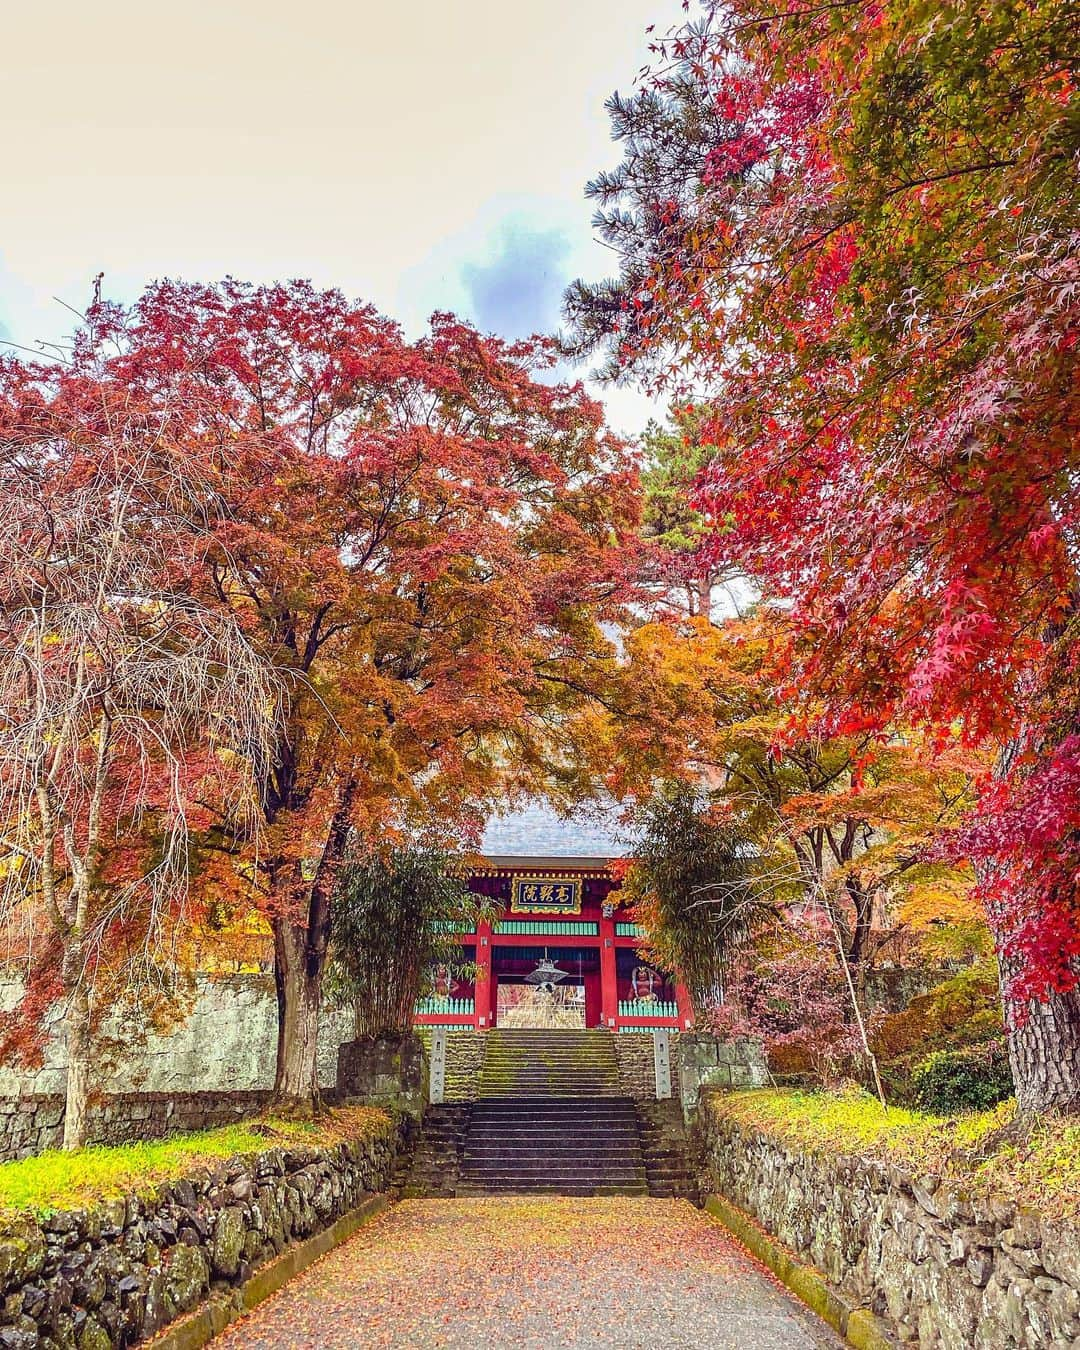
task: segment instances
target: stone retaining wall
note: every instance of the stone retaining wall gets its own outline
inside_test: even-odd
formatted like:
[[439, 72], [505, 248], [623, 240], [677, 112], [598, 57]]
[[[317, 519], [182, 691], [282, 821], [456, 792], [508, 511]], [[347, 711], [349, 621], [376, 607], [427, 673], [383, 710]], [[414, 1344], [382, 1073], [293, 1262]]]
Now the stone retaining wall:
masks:
[[[477, 1099], [480, 1076], [482, 1071], [486, 1042], [484, 1033], [468, 1029], [452, 1028], [449, 1032], [447, 1039], [444, 1091], [443, 1102], [469, 1102]], [[428, 1024], [415, 1029], [430, 1059], [433, 1028]]]
[[[90, 1107], [89, 1132], [91, 1143], [127, 1142], [230, 1123], [256, 1113], [267, 1100], [274, 1081], [277, 1029], [276, 999], [271, 975], [253, 973], [196, 977], [190, 1000], [175, 1010], [174, 1021], [152, 1024], [137, 1011], [107, 1016], [99, 1034], [94, 1063], [95, 1102]], [[28, 1069], [11, 1063], [0, 1065], [0, 1162], [24, 1156], [58, 1144], [61, 1136], [67, 1055], [57, 1007], [46, 1016], [43, 1063]], [[353, 1038], [352, 1011], [329, 1008], [321, 1016], [318, 1051], [319, 1080], [325, 1093], [334, 1091], [339, 1044]], [[0, 977], [0, 1013], [11, 1008], [23, 992], [18, 979]]]
[[[113, 1095], [91, 1103], [88, 1113], [88, 1142], [92, 1144], [115, 1144], [163, 1138], [169, 1135], [232, 1124], [258, 1114], [269, 1098], [269, 1092], [209, 1092], [201, 1093], [133, 1093]], [[65, 1102], [60, 1094], [29, 1094], [19, 1097], [0, 1097], [0, 1162], [26, 1157], [61, 1145]]]
[[388, 1118], [385, 1130], [369, 1141], [344, 1143], [329, 1149], [290, 1147], [227, 1160], [211, 1170], [159, 1187], [151, 1198], [131, 1196], [80, 1210], [0, 1222], [0, 1346], [7, 1350], [110, 1350], [144, 1340], [202, 1301], [211, 1292], [239, 1288], [259, 1264], [329, 1226], [371, 1194], [388, 1188], [398, 1144], [398, 1129]]
[[1046, 1219], [1003, 1201], [981, 1202], [958, 1193], [932, 1177], [912, 1177], [902, 1170], [858, 1158], [807, 1154], [724, 1117], [722, 1098], [709, 1093], [703, 1101], [698, 1121], [706, 1163], [705, 1185], [739, 1206], [801, 1258], [814, 1264], [842, 1293], [886, 1319], [902, 1340], [917, 1341], [922, 1350], [993, 1350], [1076, 1345], [1080, 1336], [1080, 1229]]
[[702, 1091], [710, 1087], [729, 1089], [764, 1087], [770, 1080], [762, 1041], [751, 1038], [724, 1039], [706, 1033], [686, 1032], [679, 1037], [679, 1093], [687, 1119], [697, 1107]]
[[444, 1101], [462, 1101], [475, 1100], [483, 1065], [485, 1042], [483, 1034], [475, 1031], [455, 1031], [448, 1034], [444, 1092]]
[[[622, 1088], [626, 1094], [638, 1101], [656, 1100], [655, 1054], [652, 1033], [647, 1031], [640, 1033], [622, 1033], [614, 1035], [614, 1045]], [[671, 1068], [672, 1098], [678, 1099], [680, 1090], [679, 1073], [679, 1032], [672, 1032], [669, 1039]]]
[[336, 1094], [339, 1101], [357, 1101], [402, 1112], [416, 1120], [421, 1119], [428, 1099], [429, 1083], [428, 1052], [421, 1037], [414, 1032], [405, 1034], [387, 1033], [359, 1038], [342, 1044], [339, 1049]]
[[[189, 997], [180, 1000], [170, 1021], [158, 1016], [148, 1019], [145, 1010], [114, 1011], [103, 1020], [95, 1052], [95, 1087], [104, 1094], [163, 1093], [174, 1096], [206, 1090], [219, 1093], [267, 1091], [273, 1087], [277, 1045], [277, 1012], [273, 981], [269, 974], [197, 975]], [[63, 1093], [66, 1077], [66, 1053], [59, 1006], [46, 1014], [43, 1063], [30, 1069], [11, 1064], [0, 1065], [0, 1097]], [[324, 1008], [320, 1018], [318, 1050], [319, 1081], [324, 1088], [332, 1087], [336, 1078], [338, 1047], [355, 1036], [352, 1010]], [[23, 990], [18, 980], [0, 978], [0, 1013], [14, 1006]]]

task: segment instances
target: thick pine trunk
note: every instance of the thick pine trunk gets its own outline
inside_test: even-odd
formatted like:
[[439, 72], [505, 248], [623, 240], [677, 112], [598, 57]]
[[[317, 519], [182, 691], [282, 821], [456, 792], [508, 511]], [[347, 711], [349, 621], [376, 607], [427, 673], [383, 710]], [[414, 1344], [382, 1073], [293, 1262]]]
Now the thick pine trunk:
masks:
[[87, 1133], [87, 1116], [90, 1080], [90, 1020], [89, 1001], [85, 985], [80, 979], [69, 993], [65, 1018], [66, 1058], [65, 1110], [62, 1146], [65, 1150], [81, 1149], [85, 1144]]
[[309, 950], [306, 928], [280, 917], [273, 924], [275, 947], [275, 980], [278, 1014], [278, 1040], [274, 1095], [274, 1104], [304, 1115], [318, 1109], [319, 1102], [317, 1047], [321, 993], [322, 960]]
[[1056, 994], [1046, 1001], [1033, 1002], [1027, 1010], [1027, 1017], [1021, 1021], [1015, 1008], [1006, 1007], [1007, 1041], [1018, 1106], [1022, 1115], [1054, 1110], [1073, 1112], [1080, 1111], [1080, 991], [1075, 990], [1065, 994]]

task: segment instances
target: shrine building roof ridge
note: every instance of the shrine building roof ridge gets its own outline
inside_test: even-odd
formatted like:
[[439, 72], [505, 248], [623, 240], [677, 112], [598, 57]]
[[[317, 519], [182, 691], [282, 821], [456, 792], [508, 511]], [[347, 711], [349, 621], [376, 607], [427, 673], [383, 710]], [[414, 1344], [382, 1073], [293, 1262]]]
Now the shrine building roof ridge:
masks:
[[483, 854], [483, 864], [478, 870], [482, 872], [510, 873], [527, 872], [562, 874], [583, 872], [607, 876], [611, 865], [620, 855], [604, 856], [536, 856]]

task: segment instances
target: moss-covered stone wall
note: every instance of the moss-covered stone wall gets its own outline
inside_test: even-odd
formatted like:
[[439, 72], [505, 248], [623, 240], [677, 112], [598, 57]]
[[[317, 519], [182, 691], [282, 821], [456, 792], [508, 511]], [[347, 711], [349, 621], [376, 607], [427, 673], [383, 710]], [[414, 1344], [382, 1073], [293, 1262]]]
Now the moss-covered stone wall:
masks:
[[328, 1147], [287, 1146], [232, 1158], [176, 1181], [160, 1184], [141, 1195], [132, 1194], [78, 1209], [0, 1219], [0, 1344], [7, 1350], [109, 1350], [143, 1341], [201, 1303], [212, 1290], [220, 1295], [240, 1288], [260, 1265], [326, 1228], [373, 1193], [388, 1189], [399, 1140], [399, 1128], [388, 1116], [384, 1129]]
[[705, 1188], [718, 1193], [750, 1215], [799, 1258], [810, 1262], [849, 1300], [884, 1318], [903, 1342], [916, 1342], [924, 1350], [1007, 1350], [1080, 1344], [1080, 1228], [1004, 1199], [972, 1196], [940, 1177], [836, 1149], [798, 1147], [726, 1112], [722, 1093], [705, 1094], [697, 1121], [706, 1165]]
[[[109, 1145], [164, 1138], [171, 1135], [237, 1123], [258, 1113], [269, 1099], [269, 1092], [182, 1092], [130, 1093], [92, 1098], [88, 1113], [88, 1144]], [[63, 1096], [55, 1093], [0, 1097], [0, 1163], [27, 1157], [61, 1145], [65, 1107]]]

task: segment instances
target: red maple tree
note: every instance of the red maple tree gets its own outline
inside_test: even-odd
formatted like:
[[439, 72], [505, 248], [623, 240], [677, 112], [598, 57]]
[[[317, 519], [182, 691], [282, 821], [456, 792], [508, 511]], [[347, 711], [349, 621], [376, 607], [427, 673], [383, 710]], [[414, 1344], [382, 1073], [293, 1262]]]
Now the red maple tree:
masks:
[[1005, 977], [1012, 1064], [1023, 1109], [1080, 1103], [1080, 839], [1075, 776], [1080, 476], [1076, 369], [1080, 282], [1076, 184], [1075, 25], [1061, 0], [989, 7], [965, 0], [928, 8], [905, 1], [773, 7], [755, 0], [733, 0], [657, 42], [655, 69], [637, 96], [610, 104], [625, 162], [592, 184], [602, 231], [621, 256], [621, 276], [596, 288], [578, 284], [567, 298], [579, 350], [607, 346], [613, 369], [641, 371], [651, 383], [693, 403], [712, 457], [700, 481], [700, 506], [712, 523], [711, 559], [739, 565], [790, 606], [799, 636], [790, 650], [790, 684], [828, 734], [885, 733], [895, 719], [926, 724], [934, 734], [1002, 748], [976, 822], [958, 844], [978, 865]]

